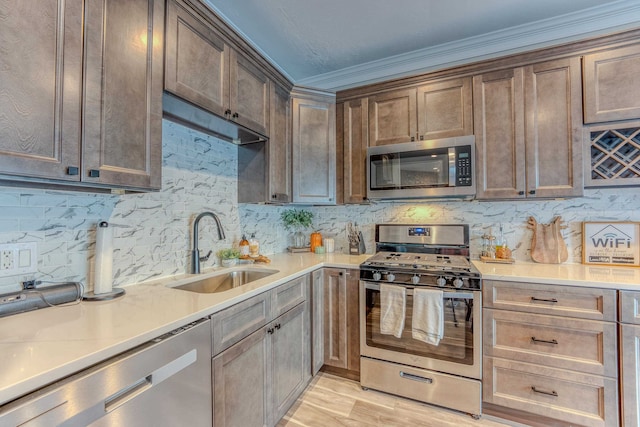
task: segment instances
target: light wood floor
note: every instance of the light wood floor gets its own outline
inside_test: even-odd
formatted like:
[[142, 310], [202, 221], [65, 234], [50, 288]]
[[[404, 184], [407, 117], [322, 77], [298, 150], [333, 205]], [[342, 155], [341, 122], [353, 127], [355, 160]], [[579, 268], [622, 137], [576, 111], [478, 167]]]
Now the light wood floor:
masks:
[[408, 426], [415, 427], [454, 427], [466, 426], [489, 427], [502, 427], [506, 425], [484, 418], [475, 421], [468, 415], [371, 390], [363, 391], [358, 382], [345, 379], [321, 372], [313, 380], [302, 395], [277, 426], [280, 427], [332, 427], [336, 426], [363, 427], [379, 426], [392, 427]]

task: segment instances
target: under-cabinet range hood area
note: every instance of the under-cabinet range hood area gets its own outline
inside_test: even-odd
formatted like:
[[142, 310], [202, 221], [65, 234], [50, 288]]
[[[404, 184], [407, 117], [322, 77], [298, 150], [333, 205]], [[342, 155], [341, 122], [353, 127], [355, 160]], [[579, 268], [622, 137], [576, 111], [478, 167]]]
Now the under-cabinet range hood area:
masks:
[[243, 127], [231, 121], [213, 114], [168, 93], [164, 91], [163, 96], [163, 117], [169, 120], [198, 130], [214, 136], [223, 140], [239, 145], [261, 142], [266, 141], [266, 138]]

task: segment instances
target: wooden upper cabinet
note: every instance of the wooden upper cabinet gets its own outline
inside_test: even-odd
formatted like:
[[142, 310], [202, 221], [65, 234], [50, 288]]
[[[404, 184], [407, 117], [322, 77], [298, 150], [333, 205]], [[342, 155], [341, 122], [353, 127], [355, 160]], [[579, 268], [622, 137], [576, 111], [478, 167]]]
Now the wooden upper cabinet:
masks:
[[527, 195], [546, 198], [579, 196], [583, 195], [582, 132], [582, 114], [580, 58], [572, 58], [546, 62], [525, 67], [525, 111], [527, 174]]
[[290, 95], [289, 91], [272, 83], [271, 87], [270, 122], [268, 160], [267, 168], [268, 174], [268, 199], [273, 202], [286, 203], [291, 202], [292, 198], [291, 189], [291, 126], [291, 116]]
[[181, 2], [173, 1], [167, 1], [165, 76], [164, 81], [164, 89], [219, 116], [224, 116], [229, 104], [229, 77], [230, 47], [210, 25], [206, 23]]
[[584, 56], [584, 123], [590, 123], [605, 122], [640, 118], [640, 45], [630, 46], [587, 55]]
[[76, 0], [67, 1], [53, 0], [34, 2], [12, 0], [3, 2], [2, 23], [0, 27], [0, 43], [2, 50], [0, 57], [0, 167], [1, 174], [79, 181], [80, 157], [80, 129], [82, 82], [82, 24], [83, 2]]
[[515, 69], [493, 72], [474, 77], [474, 120], [476, 143], [477, 199], [499, 199], [533, 197], [545, 198], [578, 196], [583, 193], [581, 109], [580, 94], [580, 65], [578, 57], [546, 62]]
[[336, 152], [335, 99], [331, 96], [320, 95], [315, 91], [309, 91], [295, 88], [292, 94], [292, 168], [293, 202], [309, 204], [336, 204]]
[[265, 136], [269, 135], [270, 78], [252, 61], [231, 45], [218, 29], [186, 3], [180, 0], [171, 0], [167, 2], [166, 50], [164, 87], [167, 91], [219, 116], [226, 118]]
[[157, 189], [161, 187], [162, 111], [162, 94], [164, 22], [164, 2], [157, 0], [121, 0], [104, 2], [92, 1], [85, 4], [85, 77], [82, 181], [98, 184]]
[[368, 108], [369, 104], [367, 98], [357, 99], [359, 100], [345, 101], [342, 107], [342, 117], [337, 118], [342, 121], [343, 181], [343, 199], [344, 203], [363, 203], [366, 199], [366, 159], [368, 143]]
[[474, 118], [476, 150], [477, 199], [503, 198], [514, 198], [524, 194], [525, 182], [524, 117], [523, 87], [524, 83], [523, 69], [501, 71], [475, 76], [473, 81], [474, 99]]
[[472, 93], [471, 77], [465, 77], [426, 84], [417, 88], [418, 136], [420, 140], [426, 140], [467, 135], [473, 134]]
[[261, 71], [247, 59], [232, 49], [230, 57], [230, 71], [229, 78], [230, 82], [229, 105], [231, 112], [231, 120], [264, 135], [268, 135], [270, 98], [269, 93], [270, 81], [265, 73]]
[[415, 139], [417, 130], [416, 101], [417, 92], [415, 88], [410, 88], [373, 95], [368, 98], [369, 130], [369, 146], [374, 146], [408, 142]]
[[158, 0], [106, 1], [84, 2], [72, 1], [40, 1], [36, 10], [26, 2], [10, 1], [4, 3], [6, 11], [0, 31], [3, 53], [0, 58], [0, 93], [7, 95], [0, 107], [0, 173], [32, 178], [77, 183], [90, 187], [156, 189], [161, 187], [161, 140], [164, 2]]

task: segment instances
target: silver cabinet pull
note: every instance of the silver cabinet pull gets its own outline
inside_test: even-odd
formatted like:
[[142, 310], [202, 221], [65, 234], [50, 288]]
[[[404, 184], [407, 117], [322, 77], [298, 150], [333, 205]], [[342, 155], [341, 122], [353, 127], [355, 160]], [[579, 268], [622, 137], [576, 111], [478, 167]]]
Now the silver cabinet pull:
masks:
[[536, 386], [531, 386], [531, 390], [536, 393], [541, 394], [552, 396], [554, 397], [558, 397], [558, 393], [557, 392], [553, 390], [549, 392], [549, 391], [540, 390], [535, 387]]
[[538, 298], [532, 296], [531, 298], [531, 302], [545, 302], [554, 303], [558, 303], [558, 300], [555, 298], [548, 299]]
[[415, 381], [422, 382], [430, 384], [434, 382], [433, 381], [432, 378], [424, 377], [404, 372], [405, 371], [400, 371], [399, 375], [403, 378]]
[[558, 341], [555, 339], [550, 340], [546, 340], [538, 339], [534, 337], [531, 337], [531, 342], [536, 343], [542, 343], [558, 345]]

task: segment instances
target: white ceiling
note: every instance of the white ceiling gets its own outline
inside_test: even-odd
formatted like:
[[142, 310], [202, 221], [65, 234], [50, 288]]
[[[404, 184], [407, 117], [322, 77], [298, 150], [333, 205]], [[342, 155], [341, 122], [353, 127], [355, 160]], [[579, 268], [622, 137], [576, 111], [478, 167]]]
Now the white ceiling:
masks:
[[631, 28], [640, 28], [640, 1], [635, 0], [303, 0], [203, 0], [296, 84], [335, 90], [473, 61]]

